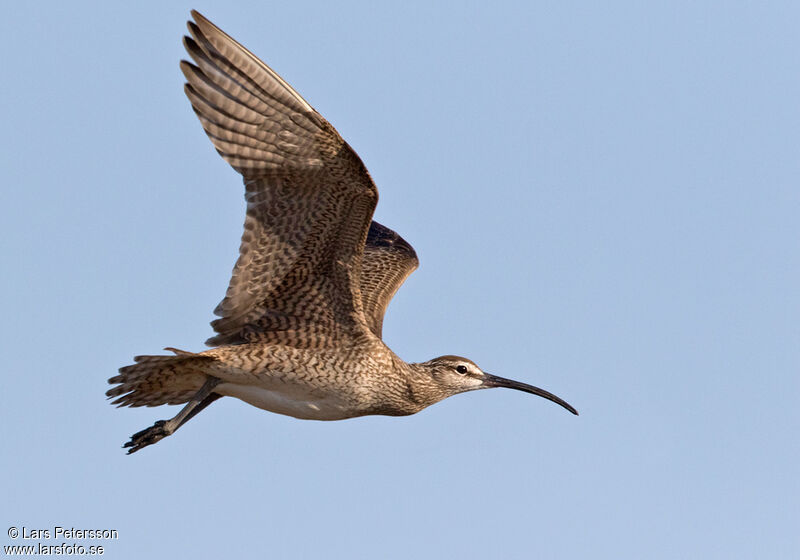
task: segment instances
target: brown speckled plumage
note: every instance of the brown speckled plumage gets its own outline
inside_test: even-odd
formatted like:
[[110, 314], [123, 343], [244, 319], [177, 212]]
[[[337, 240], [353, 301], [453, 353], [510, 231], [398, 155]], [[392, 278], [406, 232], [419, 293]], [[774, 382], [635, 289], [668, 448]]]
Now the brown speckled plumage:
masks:
[[377, 189], [360, 159], [334, 128], [276, 73], [196, 11], [183, 44], [193, 61], [179, 64], [187, 80], [185, 91], [202, 125], [218, 152], [244, 179], [247, 208], [240, 251], [226, 295], [214, 311], [218, 318], [211, 323], [216, 333], [206, 344], [216, 347], [198, 354], [169, 348], [175, 355], [140, 356], [108, 381], [116, 386], [106, 392], [118, 406], [153, 406], [188, 403], [178, 415], [134, 435], [126, 445], [131, 453], [168, 435], [220, 396], [234, 396], [264, 409], [301, 418], [333, 420], [371, 414], [408, 415], [458, 392], [503, 385], [539, 394], [575, 411], [560, 399], [540, 389], [486, 374], [469, 360], [449, 355], [413, 365], [399, 359], [381, 340], [384, 312], [394, 293], [419, 264], [413, 248], [395, 232], [371, 220], [378, 198]]

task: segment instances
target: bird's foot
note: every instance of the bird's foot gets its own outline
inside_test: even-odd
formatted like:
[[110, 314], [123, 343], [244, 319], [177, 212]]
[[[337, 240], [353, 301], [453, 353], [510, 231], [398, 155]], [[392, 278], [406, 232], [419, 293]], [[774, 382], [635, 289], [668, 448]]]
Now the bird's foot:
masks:
[[174, 430], [168, 421], [163, 420], [159, 420], [152, 426], [136, 433], [132, 435], [130, 441], [124, 444], [123, 448], [128, 448], [128, 454], [133, 453], [147, 446], [151, 445], [172, 434]]

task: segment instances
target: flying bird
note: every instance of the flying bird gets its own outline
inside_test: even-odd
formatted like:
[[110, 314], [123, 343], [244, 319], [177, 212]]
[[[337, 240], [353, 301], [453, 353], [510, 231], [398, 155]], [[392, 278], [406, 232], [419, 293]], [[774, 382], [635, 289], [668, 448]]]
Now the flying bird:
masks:
[[108, 381], [115, 386], [105, 393], [119, 406], [185, 405], [177, 415], [134, 434], [124, 446], [130, 454], [167, 437], [210, 404], [223, 396], [235, 397], [261, 409], [302, 419], [337, 420], [368, 415], [408, 416], [452, 395], [468, 391], [498, 387], [515, 389], [549, 399], [577, 415], [577, 411], [564, 400], [538, 387], [489, 374], [467, 358], [447, 354], [421, 363], [405, 363], [381, 339], [385, 309], [402, 283], [419, 266], [415, 250], [397, 233], [371, 219], [378, 199], [377, 188], [359, 157], [330, 124], [272, 69], [195, 10], [183, 44], [193, 62], [181, 61], [186, 94], [207, 135], [221, 156], [244, 178], [246, 213], [239, 255], [226, 295], [214, 312], [218, 317], [211, 324], [216, 334], [205, 343], [213, 348], [199, 353], [167, 348], [173, 355], [141, 355]]

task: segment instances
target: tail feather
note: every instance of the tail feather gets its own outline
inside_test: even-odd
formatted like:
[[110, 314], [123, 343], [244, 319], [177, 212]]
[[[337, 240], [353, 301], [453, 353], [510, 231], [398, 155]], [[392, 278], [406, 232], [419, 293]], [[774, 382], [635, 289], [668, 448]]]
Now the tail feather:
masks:
[[193, 353], [170, 348], [166, 348], [176, 355], [153, 355], [135, 356], [134, 364], [119, 368], [119, 375], [109, 378], [108, 383], [117, 385], [105, 393], [110, 398], [118, 397], [111, 403], [119, 407], [126, 406], [136, 407], [145, 406], [157, 406], [165, 404], [182, 404], [188, 402], [203, 385], [208, 377], [208, 366], [217, 360], [211, 356]]

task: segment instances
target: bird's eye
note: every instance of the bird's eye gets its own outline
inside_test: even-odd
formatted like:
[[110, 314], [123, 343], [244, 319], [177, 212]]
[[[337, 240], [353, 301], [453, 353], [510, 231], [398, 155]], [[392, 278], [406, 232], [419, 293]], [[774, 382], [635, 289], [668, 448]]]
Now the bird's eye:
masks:
[[456, 368], [457, 373], [462, 374], [466, 374], [468, 371], [467, 367], [464, 365], [458, 365]]

